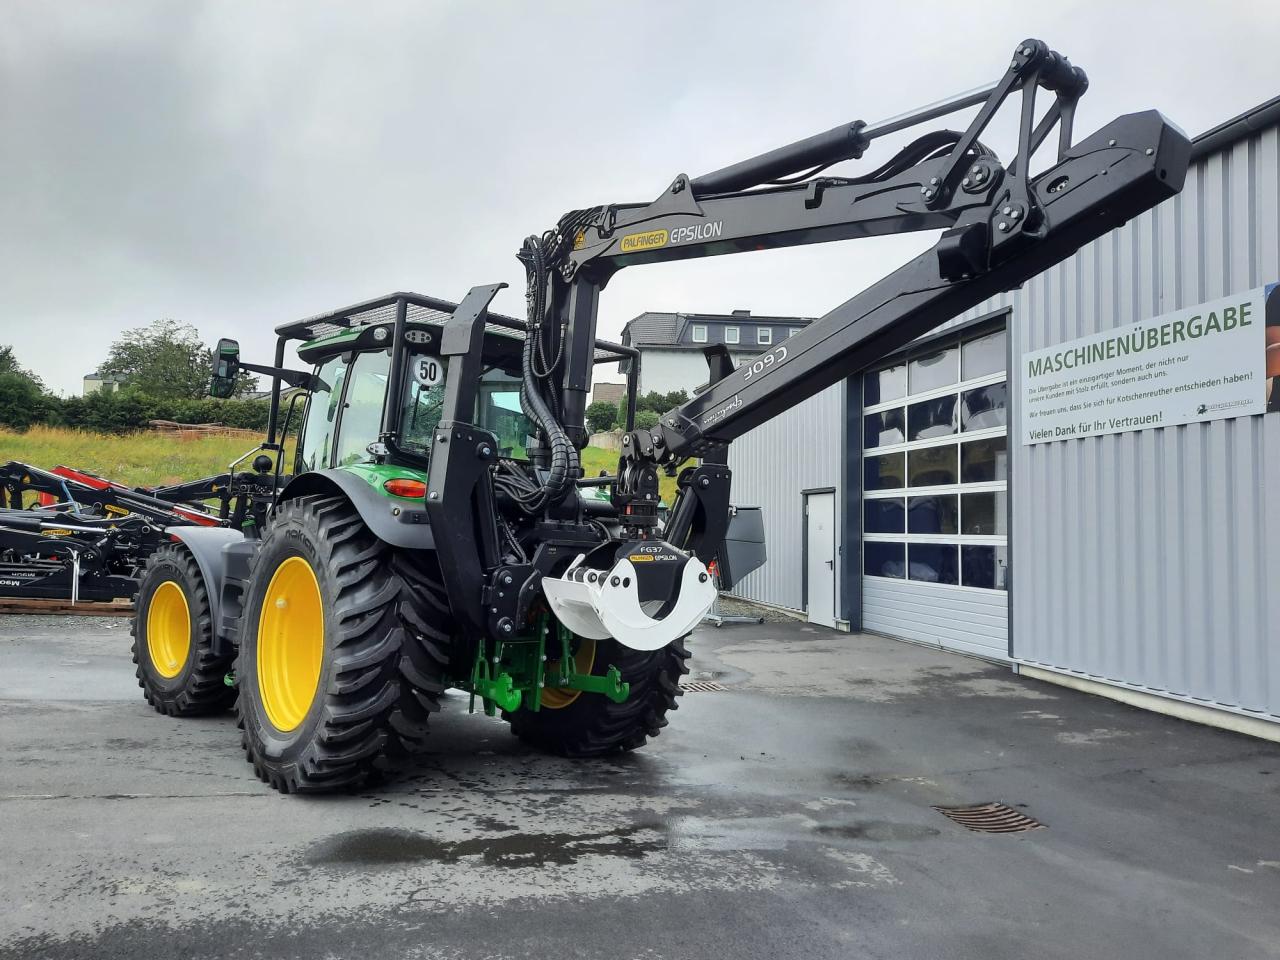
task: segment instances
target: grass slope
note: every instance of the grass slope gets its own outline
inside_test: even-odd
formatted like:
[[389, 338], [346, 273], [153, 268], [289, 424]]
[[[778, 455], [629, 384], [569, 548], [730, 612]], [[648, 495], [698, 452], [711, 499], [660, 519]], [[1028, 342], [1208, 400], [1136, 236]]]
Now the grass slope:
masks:
[[242, 438], [209, 437], [187, 440], [156, 432], [145, 432], [117, 435], [50, 427], [34, 427], [22, 434], [0, 428], [0, 462], [17, 460], [48, 469], [60, 464], [94, 473], [130, 486], [168, 484], [219, 473], [253, 445]]
[[[208, 437], [186, 440], [155, 432], [114, 435], [47, 427], [34, 427], [24, 433], [0, 429], [0, 463], [14, 459], [47, 469], [60, 464], [91, 472], [130, 486], [169, 484], [219, 473], [253, 445], [241, 438]], [[589, 446], [581, 453], [585, 475], [594, 476], [604, 470], [611, 474], [617, 469], [618, 454], [614, 451]], [[675, 501], [675, 480], [660, 474], [662, 497], [669, 507]]]

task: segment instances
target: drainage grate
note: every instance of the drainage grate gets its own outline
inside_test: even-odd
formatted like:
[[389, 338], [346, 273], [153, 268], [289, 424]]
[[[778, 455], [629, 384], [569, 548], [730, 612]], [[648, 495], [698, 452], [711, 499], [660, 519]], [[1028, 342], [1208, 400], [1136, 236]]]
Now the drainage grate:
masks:
[[1044, 828], [1046, 825], [1002, 803], [991, 802], [982, 804], [950, 807], [938, 806], [933, 807], [948, 818], [972, 831], [992, 833], [1007, 833], [1022, 832]]
[[717, 682], [708, 680], [688, 680], [680, 684], [681, 689], [687, 692], [723, 692], [726, 688]]

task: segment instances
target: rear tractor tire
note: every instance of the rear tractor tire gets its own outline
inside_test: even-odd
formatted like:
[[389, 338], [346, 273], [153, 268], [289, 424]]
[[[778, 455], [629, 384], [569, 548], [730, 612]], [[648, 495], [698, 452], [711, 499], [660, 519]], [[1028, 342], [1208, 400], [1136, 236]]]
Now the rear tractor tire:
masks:
[[[323, 792], [358, 784], [382, 767], [384, 754], [416, 749], [426, 735], [426, 718], [437, 708], [445, 665], [435, 657], [435, 647], [421, 642], [422, 630], [406, 631], [401, 609], [418, 609], [404, 580], [395, 573], [394, 551], [371, 533], [349, 502], [337, 496], [307, 496], [280, 504], [254, 558], [242, 616], [236, 667], [239, 694], [237, 710], [244, 750], [258, 777], [281, 792]], [[412, 664], [412, 681], [403, 670]]]
[[597, 640], [575, 637], [573, 650], [576, 672], [604, 676], [611, 664], [619, 669], [623, 681], [631, 685], [628, 699], [619, 704], [598, 693], [543, 689], [538, 712], [524, 707], [505, 715], [515, 736], [538, 749], [570, 758], [590, 758], [638, 749], [667, 725], [666, 713], [678, 709], [679, 679], [690, 671], [686, 663], [690, 655], [682, 638], [659, 650], [648, 652], [633, 650], [612, 639]]
[[232, 659], [212, 654], [212, 623], [208, 591], [198, 565], [186, 547], [180, 544], [166, 544], [151, 554], [140, 580], [131, 628], [133, 635], [132, 651], [138, 682], [148, 703], [164, 715], [182, 717], [216, 713], [231, 707], [237, 692], [225, 683]]

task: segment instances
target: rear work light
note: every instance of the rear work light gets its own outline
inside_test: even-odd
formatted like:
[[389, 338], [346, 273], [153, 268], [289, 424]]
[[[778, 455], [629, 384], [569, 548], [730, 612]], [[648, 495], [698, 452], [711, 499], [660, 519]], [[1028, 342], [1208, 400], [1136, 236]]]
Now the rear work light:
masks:
[[393, 478], [384, 482], [383, 486], [386, 491], [392, 495], [405, 498], [420, 499], [425, 498], [427, 486], [425, 482], [421, 480], [408, 478]]

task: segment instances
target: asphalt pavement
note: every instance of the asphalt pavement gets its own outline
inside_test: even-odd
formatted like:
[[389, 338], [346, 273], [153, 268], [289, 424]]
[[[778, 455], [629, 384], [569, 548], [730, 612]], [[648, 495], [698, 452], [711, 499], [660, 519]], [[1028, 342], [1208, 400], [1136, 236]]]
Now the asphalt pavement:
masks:
[[[599, 761], [569, 761], [537, 755], [510, 736], [503, 721], [466, 714], [466, 697], [452, 695], [435, 728], [436, 753], [392, 781], [336, 797], [280, 797], [252, 776], [230, 716], [185, 721], [159, 716], [144, 704], [129, 661], [127, 620], [0, 616], [0, 958], [567, 958], [1090, 958], [1280, 958], [1280, 746], [1176, 720], [1014, 675], [1007, 668], [895, 641], [785, 623], [700, 630], [693, 638], [692, 678], [724, 688], [688, 692], [664, 733], [636, 754]], [[1004, 835], [969, 831], [934, 808], [999, 802], [1044, 826]]]

